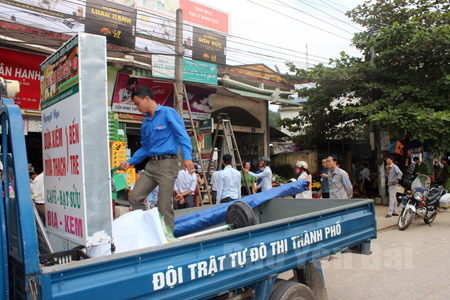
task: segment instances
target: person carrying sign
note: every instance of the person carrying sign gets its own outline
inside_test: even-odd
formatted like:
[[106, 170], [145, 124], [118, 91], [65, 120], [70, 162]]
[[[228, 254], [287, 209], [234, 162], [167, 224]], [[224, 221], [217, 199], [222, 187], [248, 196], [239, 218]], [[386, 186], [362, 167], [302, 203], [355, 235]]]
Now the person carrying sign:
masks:
[[145, 199], [158, 184], [160, 188], [158, 198], [158, 208], [166, 223], [173, 231], [174, 227], [174, 215], [172, 207], [172, 197], [174, 184], [178, 174], [178, 166], [177, 155], [180, 147], [184, 158], [183, 167], [191, 174], [194, 167], [191, 157], [192, 149], [191, 141], [184, 126], [181, 116], [172, 108], [159, 105], [155, 102], [152, 90], [149, 87], [143, 86], [135, 90], [132, 94], [132, 99], [138, 111], [145, 114], [145, 119], [141, 127], [141, 146], [128, 161], [121, 162], [119, 168], [125, 171], [132, 165], [139, 163], [148, 157], [149, 161], [146, 165], [144, 171], [136, 183], [129, 200], [133, 210], [141, 209], [146, 210]]

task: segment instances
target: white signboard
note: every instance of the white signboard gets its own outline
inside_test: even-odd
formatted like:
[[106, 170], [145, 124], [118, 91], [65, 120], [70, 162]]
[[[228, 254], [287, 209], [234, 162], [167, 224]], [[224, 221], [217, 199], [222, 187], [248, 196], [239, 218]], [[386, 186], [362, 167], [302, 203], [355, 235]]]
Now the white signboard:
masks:
[[152, 55], [152, 75], [155, 77], [165, 78], [172, 79], [175, 77], [175, 57], [173, 56], [156, 55]]
[[86, 246], [112, 242], [112, 209], [110, 184], [107, 117], [106, 54], [106, 39], [102, 37], [85, 34], [80, 34], [69, 41], [41, 64], [41, 95], [44, 173], [44, 186], [46, 202], [46, 227], [49, 232]]

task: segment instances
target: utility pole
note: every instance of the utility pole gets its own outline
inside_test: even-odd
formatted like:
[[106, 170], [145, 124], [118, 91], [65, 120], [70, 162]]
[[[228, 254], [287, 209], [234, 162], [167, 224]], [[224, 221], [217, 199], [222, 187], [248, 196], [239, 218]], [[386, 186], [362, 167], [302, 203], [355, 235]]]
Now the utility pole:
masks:
[[[385, 174], [386, 176], [384, 164], [379, 165], [379, 162], [384, 161], [383, 154], [380, 143], [381, 141], [381, 132], [376, 129], [374, 131], [374, 138], [376, 147], [377, 157], [378, 179], [379, 179], [378, 184], [378, 191], [380, 196], [381, 196], [383, 203], [384, 203], [387, 196], [386, 193], [386, 181]], [[374, 68], [376, 67], [375, 60], [375, 53], [374, 46], [371, 46], [370, 50], [371, 60], [371, 67]], [[375, 91], [372, 91], [372, 99], [373, 101], [376, 96]]]
[[183, 95], [184, 97], [183, 88], [183, 16], [182, 9], [177, 9], [176, 14], [176, 33], [175, 56], [175, 83], [177, 92], [174, 97], [175, 108], [179, 114], [183, 117]]
[[[183, 119], [183, 98], [184, 94], [183, 81], [183, 16], [182, 9], [177, 9], [176, 14], [176, 33], [175, 56], [175, 75], [174, 75], [176, 91], [174, 95], [174, 108]], [[179, 164], [183, 161], [183, 155], [180, 148], [179, 150], [178, 157], [179, 167], [180, 170], [183, 167]], [[195, 124], [190, 124], [193, 126]]]

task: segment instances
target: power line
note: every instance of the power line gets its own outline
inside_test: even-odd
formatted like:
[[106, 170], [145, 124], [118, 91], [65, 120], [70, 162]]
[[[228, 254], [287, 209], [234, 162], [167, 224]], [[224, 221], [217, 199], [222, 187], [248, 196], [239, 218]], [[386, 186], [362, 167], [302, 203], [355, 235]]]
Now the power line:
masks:
[[348, 24], [344, 21], [339, 19], [334, 16], [327, 13], [309, 4], [301, 0], [298, 0], [299, 2], [304, 3], [304, 4], [313, 8], [331, 17], [341, 22], [354, 28], [358, 30], [360, 30], [360, 29], [350, 24]]
[[[53, 22], [60, 18], [51, 18], [54, 25], [66, 29], [61, 22], [60, 24], [59, 21]], [[267, 51], [279, 53], [285, 55], [294, 56], [291, 54], [285, 53], [265, 48], [262, 49]], [[259, 42], [254, 41], [247, 39], [235, 36], [229, 35], [229, 36], [254, 42], [267, 45], [273, 47], [274, 46]], [[261, 49], [261, 47], [258, 47], [235, 41], [229, 40], [230, 43], [235, 43], [245, 45], [251, 47], [255, 47]], [[91, 20], [95, 23], [99, 23], [100, 20], [92, 18], [84, 18], [87, 20]], [[252, 54], [274, 58], [274, 56], [270, 56], [254, 52]], [[168, 20], [172, 21], [171, 19], [165, 18], [158, 15], [157, 17], [161, 20]], [[297, 53], [303, 53], [301, 52], [284, 48], [280, 48]], [[290, 58], [276, 58], [282, 60], [293, 60]], [[169, 46], [164, 43], [162, 43], [172, 51], [174, 50]], [[23, 11], [28, 14], [37, 15], [27, 11]], [[29, 22], [38, 25], [42, 25], [34, 22]], [[74, 34], [77, 32], [71, 31], [70, 34]], [[242, 52], [246, 50], [235, 49]], [[140, 21], [150, 22], [146, 20], [142, 20]], [[145, 30], [141, 30], [143, 31], [152, 34]], [[191, 49], [196, 49], [195, 47], [191, 47]], [[69, 0], [65, 2], [71, 3]], [[146, 11], [143, 15], [147, 15]], [[153, 22], [152, 23], [158, 24], [160, 23]], [[189, 31], [188, 29], [184, 31]], [[230, 46], [226, 48], [231, 48]], [[321, 62], [320, 60], [316, 62]], [[38, 15], [36, 16], [43, 17]], [[320, 58], [322, 57], [316, 56]], [[279, 48], [281, 47], [276, 47]]]
[[334, 27], [345, 32], [350, 33], [348, 34], [353, 34], [353, 33], [341, 28], [330, 23], [312, 15], [299, 9], [282, 2], [278, 0], [274, 0], [276, 1], [284, 4], [288, 7], [303, 13], [318, 20]]
[[347, 40], [351, 40], [348, 38], [346, 38], [337, 34], [334, 33], [318, 27], [302, 21], [285, 14], [272, 9], [255, 2], [254, 2], [250, 0], [246, 0], [256, 5], [260, 6], [269, 10], [273, 12], [275, 12], [296, 21], [312, 27], [317, 29], [323, 31], [341, 38]]

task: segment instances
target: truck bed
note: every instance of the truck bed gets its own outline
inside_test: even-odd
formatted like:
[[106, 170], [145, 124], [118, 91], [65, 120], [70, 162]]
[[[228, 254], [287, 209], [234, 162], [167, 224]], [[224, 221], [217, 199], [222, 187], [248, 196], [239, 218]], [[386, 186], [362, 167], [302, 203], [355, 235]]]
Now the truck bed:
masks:
[[[41, 275], [42, 292], [45, 299], [88, 299], [93, 296], [99, 299], [207, 299], [237, 288], [243, 287], [303, 265], [308, 262], [320, 259], [354, 246], [370, 243], [371, 239], [376, 238], [376, 227], [375, 212], [373, 200], [361, 199], [341, 200], [319, 199], [277, 199], [268, 201], [253, 210], [259, 224], [248, 227], [139, 250], [75, 262], [68, 264], [42, 268]], [[204, 209], [202, 207], [176, 211], [177, 216]]]

